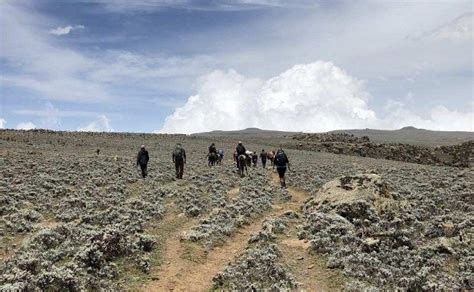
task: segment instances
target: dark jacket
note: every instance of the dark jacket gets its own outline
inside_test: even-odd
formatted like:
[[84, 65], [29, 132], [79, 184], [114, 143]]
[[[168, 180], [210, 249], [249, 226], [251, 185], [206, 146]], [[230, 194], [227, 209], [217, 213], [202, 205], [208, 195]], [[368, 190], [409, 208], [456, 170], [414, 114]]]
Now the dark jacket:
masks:
[[245, 155], [246, 151], [245, 147], [242, 145], [238, 145], [236, 149], [237, 155], [237, 156], [244, 155]]
[[137, 166], [138, 164], [142, 165], [146, 165], [148, 163], [149, 159], [148, 151], [143, 149], [141, 149], [138, 154], [137, 157]]
[[[288, 158], [286, 154], [287, 153], [281, 152], [277, 152], [277, 154], [275, 156], [275, 164], [277, 167], [278, 168], [282, 168], [287, 167], [287, 166], [289, 162]], [[279, 159], [281, 156], [281, 161], [279, 161]]]
[[260, 157], [262, 161], [266, 161], [267, 159], [267, 153], [265, 152], [261, 152], [260, 155]]
[[180, 148], [181, 152], [181, 155], [176, 155], [174, 150], [172, 156], [173, 162], [179, 162], [184, 161], [185, 163], [186, 159], [186, 153], [184, 149], [185, 148]]
[[256, 154], [252, 154], [252, 160], [253, 162], [257, 162], [258, 160], [258, 155]]
[[209, 145], [209, 153], [213, 153], [217, 154], [217, 150], [215, 146], [211, 145], [210, 147]]

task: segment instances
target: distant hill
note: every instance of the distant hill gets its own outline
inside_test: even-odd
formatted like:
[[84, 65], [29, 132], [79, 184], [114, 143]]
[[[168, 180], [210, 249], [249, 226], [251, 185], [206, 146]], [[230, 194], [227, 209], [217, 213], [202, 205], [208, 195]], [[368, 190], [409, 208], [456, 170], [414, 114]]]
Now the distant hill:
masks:
[[[452, 131], [436, 131], [414, 128], [416, 127], [406, 127], [396, 130], [357, 129], [339, 130], [331, 131], [327, 133], [346, 133], [351, 134], [357, 137], [368, 136], [372, 142], [379, 143], [402, 143], [418, 145], [430, 145], [428, 146], [440, 145], [440, 146], [457, 144], [471, 140], [474, 140], [474, 132]], [[202, 137], [237, 137], [246, 138], [250, 137], [267, 138], [281, 138], [287, 136], [291, 136], [303, 132], [294, 132], [284, 131], [266, 130], [255, 128], [248, 128], [242, 130], [222, 131], [218, 130], [209, 132], [191, 134], [191, 136]]]
[[452, 131], [435, 131], [415, 128], [410, 126], [411, 127], [406, 127], [396, 130], [386, 130], [364, 129], [340, 130], [332, 131], [328, 133], [346, 133], [351, 134], [357, 137], [368, 136], [371, 141], [378, 143], [403, 143], [421, 145], [441, 145], [439, 146], [457, 144], [471, 140], [474, 140], [474, 132]]
[[244, 137], [281, 137], [301, 133], [299, 132], [290, 132], [270, 130], [264, 130], [256, 128], [247, 128], [242, 130], [224, 131], [217, 130], [215, 131], [199, 133], [191, 134], [191, 136], [206, 137], [231, 137], [235, 136]]

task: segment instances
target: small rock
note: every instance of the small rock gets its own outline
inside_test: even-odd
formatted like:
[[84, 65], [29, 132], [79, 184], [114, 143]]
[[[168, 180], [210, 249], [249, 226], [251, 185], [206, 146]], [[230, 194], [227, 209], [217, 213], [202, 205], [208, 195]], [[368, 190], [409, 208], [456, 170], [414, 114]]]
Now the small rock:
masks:
[[450, 223], [445, 223], [441, 225], [444, 233], [446, 237], [452, 237], [454, 236], [456, 232], [456, 228], [455, 228], [454, 224]]
[[308, 265], [308, 269], [313, 269], [315, 265], [314, 264], [309, 266]]
[[376, 239], [369, 237], [365, 239], [365, 243], [369, 246], [373, 246], [378, 244], [381, 241], [378, 239]]

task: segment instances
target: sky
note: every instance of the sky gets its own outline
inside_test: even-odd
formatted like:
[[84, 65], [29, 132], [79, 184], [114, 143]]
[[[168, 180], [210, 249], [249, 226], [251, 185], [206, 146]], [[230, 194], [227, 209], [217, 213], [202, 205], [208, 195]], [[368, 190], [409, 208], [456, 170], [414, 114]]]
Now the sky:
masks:
[[232, 130], [254, 127], [266, 129], [313, 132], [360, 128], [395, 129], [407, 126], [436, 130], [474, 131], [473, 64], [473, 1], [423, 1], [213, 0], [40, 0], [0, 0], [0, 128], [27, 129], [39, 128], [75, 131], [103, 131], [173, 133], [190, 133], [214, 130]]

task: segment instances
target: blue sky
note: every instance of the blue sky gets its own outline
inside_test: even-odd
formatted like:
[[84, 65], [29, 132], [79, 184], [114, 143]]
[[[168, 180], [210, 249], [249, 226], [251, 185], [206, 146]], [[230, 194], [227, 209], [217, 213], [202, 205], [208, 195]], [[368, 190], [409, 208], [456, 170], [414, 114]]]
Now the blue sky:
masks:
[[301, 130], [313, 132], [344, 128], [381, 128], [392, 129], [410, 125], [437, 130], [473, 130], [473, 40], [472, 35], [473, 9], [471, 1], [300, 1], [264, 0], [211, 1], [171, 0], [62, 0], [25, 1], [1, 0], [0, 5], [0, 128], [43, 128], [67, 130], [153, 132], [178, 132], [187, 133], [217, 129], [236, 129], [255, 126], [268, 129]]

